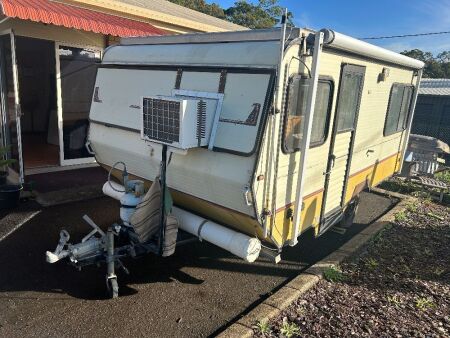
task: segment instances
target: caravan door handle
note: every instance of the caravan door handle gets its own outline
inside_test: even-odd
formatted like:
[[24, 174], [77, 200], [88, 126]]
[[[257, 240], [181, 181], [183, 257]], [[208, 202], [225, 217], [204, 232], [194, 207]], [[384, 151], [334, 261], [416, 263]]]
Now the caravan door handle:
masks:
[[331, 167], [332, 168], [334, 168], [336, 157], [333, 153], [330, 157]]
[[322, 173], [324, 174], [322, 175], [330, 175], [332, 170], [331, 169], [334, 168], [336, 157], [333, 153], [332, 155], [330, 155], [329, 159], [330, 165], [330, 170]]

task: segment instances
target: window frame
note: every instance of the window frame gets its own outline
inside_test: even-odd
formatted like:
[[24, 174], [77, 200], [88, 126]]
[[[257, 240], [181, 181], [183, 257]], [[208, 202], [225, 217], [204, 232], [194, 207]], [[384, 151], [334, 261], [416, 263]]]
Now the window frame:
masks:
[[[410, 118], [411, 114], [411, 106], [415, 96], [416, 88], [413, 84], [407, 83], [394, 82], [391, 87], [389, 97], [388, 105], [385, 116], [385, 119], [383, 131], [383, 136], [385, 137], [393, 135], [403, 131], [407, 129], [408, 122]], [[392, 100], [392, 93], [394, 89], [395, 85], [396, 86], [407, 88], [412, 88], [412, 91], [410, 100], [408, 104], [409, 105], [403, 127], [399, 129], [398, 128], [395, 130], [389, 133], [386, 131], [388, 120], [389, 112], [391, 108]], [[403, 91], [402, 101], [403, 103], [404, 95], [405, 91]], [[397, 120], [397, 124], [398, 126], [398, 122]], [[399, 113], [400, 114], [401, 110]]]
[[[331, 76], [327, 76], [319, 76], [318, 82], [327, 83], [330, 85], [330, 91], [328, 105], [326, 115], [326, 122], [324, 128], [323, 136], [320, 141], [310, 142], [309, 149], [315, 148], [325, 144], [329, 136], [330, 122], [333, 104], [335, 84], [334, 80]], [[300, 151], [300, 148], [294, 149], [288, 149], [286, 143], [286, 135], [288, 119], [288, 113], [290, 98], [290, 93], [291, 87], [295, 78], [303, 79], [307, 79], [309, 78], [307, 74], [301, 73], [303, 74], [294, 74], [290, 76], [289, 83], [286, 89], [286, 98], [284, 104], [284, 116], [282, 138], [283, 139], [282, 146], [282, 150], [284, 154], [292, 154]]]

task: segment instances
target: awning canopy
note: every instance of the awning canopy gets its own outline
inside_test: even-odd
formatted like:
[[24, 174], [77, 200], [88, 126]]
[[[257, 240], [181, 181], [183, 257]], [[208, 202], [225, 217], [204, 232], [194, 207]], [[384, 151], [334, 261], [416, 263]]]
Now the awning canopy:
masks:
[[77, 7], [47, 0], [0, 0], [3, 14], [8, 17], [16, 18], [60, 26], [109, 35], [121, 37], [143, 36], [164, 35], [164, 32], [148, 23], [133, 20], [91, 10], [84, 8]]

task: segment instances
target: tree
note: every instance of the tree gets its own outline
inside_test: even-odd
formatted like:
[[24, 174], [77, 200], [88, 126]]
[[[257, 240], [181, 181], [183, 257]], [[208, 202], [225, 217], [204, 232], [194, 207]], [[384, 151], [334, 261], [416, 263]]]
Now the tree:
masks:
[[[244, 0], [236, 1], [233, 6], [224, 11], [228, 20], [236, 24], [244, 26], [253, 29], [269, 28], [275, 26], [278, 22], [284, 11], [282, 7], [278, 5], [278, 0], [259, 0], [258, 4], [255, 5]], [[292, 14], [290, 14], [290, 18], [292, 18]]]
[[[215, 3], [210, 4], [203, 0], [169, 0], [172, 2], [191, 9], [222, 19], [253, 29], [270, 28], [274, 26], [278, 23], [280, 18], [283, 13], [283, 8], [277, 4], [279, 0], [258, 0], [258, 4], [254, 4], [246, 0], [239, 0], [235, 2], [233, 6], [225, 10]], [[292, 24], [293, 13], [288, 13], [288, 21]]]
[[432, 53], [423, 51], [418, 49], [411, 50], [404, 50], [401, 54], [417, 59], [425, 63], [424, 71], [423, 76], [427, 78], [450, 78], [450, 51], [446, 51], [439, 53], [435, 58]]

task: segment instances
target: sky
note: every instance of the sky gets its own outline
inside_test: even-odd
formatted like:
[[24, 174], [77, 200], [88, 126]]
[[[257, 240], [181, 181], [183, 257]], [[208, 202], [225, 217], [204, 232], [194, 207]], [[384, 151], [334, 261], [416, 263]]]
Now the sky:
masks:
[[[294, 15], [294, 24], [299, 27], [307, 27], [316, 29], [327, 28], [358, 38], [423, 33], [446, 31], [450, 31], [450, 0], [358, 0], [280, 0], [280, 5], [289, 9]], [[435, 54], [450, 49], [450, 34], [433, 36], [401, 38], [376, 40], [367, 41], [398, 52], [417, 48]], [[222, 7], [227, 8], [233, 5], [234, 0], [209, 0], [208, 2], [218, 2]]]

